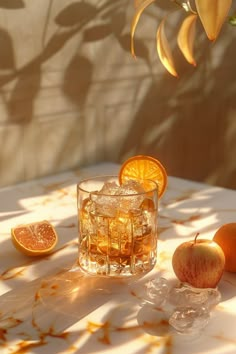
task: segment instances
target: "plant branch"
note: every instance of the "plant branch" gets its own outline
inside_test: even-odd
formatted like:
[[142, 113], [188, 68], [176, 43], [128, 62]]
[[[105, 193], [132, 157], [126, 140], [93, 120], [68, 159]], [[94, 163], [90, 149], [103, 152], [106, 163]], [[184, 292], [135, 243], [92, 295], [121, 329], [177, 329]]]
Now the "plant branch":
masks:
[[189, 0], [185, 1], [177, 0], [171, 0], [171, 2], [175, 3], [175, 4], [183, 9], [187, 12], [192, 12], [190, 13], [196, 14], [196, 12], [192, 9], [191, 4]]

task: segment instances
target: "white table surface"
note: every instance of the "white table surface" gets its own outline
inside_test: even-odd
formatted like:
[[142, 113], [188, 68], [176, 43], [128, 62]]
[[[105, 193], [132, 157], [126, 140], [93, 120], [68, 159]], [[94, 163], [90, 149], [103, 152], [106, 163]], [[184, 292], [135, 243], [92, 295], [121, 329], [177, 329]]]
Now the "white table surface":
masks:
[[[172, 282], [176, 281], [171, 264], [172, 255], [177, 245], [186, 240], [192, 239], [198, 231], [202, 238], [212, 238], [218, 227], [225, 223], [236, 221], [236, 191], [206, 185], [172, 177], [169, 177], [168, 188], [159, 205], [159, 221], [158, 261], [155, 268], [143, 278], [135, 280], [104, 279], [84, 276], [75, 266], [78, 250], [77, 238], [78, 234], [76, 198], [76, 183], [83, 178], [103, 174], [113, 174], [119, 170], [119, 165], [106, 163], [0, 189], [0, 318], [0, 354], [21, 353], [49, 354], [58, 353], [105, 353], [148, 354], [152, 353], [169, 354], [194, 354], [201, 353], [224, 354], [236, 354], [236, 274], [225, 272], [219, 284], [222, 300], [211, 313], [210, 321], [201, 333], [194, 335], [181, 335], [171, 329], [166, 329], [164, 333], [160, 333], [159, 319], [160, 309], [141, 304], [139, 292], [147, 281], [162, 276]], [[13, 226], [46, 219], [55, 226], [60, 240], [53, 253], [48, 256], [40, 258], [27, 257], [15, 249], [11, 241], [10, 231]], [[162, 309], [163, 316], [166, 316], [165, 309]]]

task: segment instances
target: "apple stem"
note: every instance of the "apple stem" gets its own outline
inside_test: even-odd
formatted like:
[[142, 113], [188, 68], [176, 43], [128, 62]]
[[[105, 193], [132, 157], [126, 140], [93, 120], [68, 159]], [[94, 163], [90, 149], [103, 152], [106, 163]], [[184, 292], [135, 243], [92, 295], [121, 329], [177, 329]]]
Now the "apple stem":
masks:
[[198, 237], [200, 233], [198, 232], [195, 237], [194, 239], [194, 243], [196, 243], [197, 239], [197, 237]]

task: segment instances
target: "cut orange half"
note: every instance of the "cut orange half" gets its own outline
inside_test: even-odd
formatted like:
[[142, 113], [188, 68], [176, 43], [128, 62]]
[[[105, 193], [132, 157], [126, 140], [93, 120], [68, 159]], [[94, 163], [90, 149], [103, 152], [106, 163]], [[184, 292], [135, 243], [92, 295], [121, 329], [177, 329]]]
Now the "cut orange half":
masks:
[[145, 191], [149, 188], [149, 184], [148, 179], [156, 182], [158, 186], [158, 193], [159, 199], [163, 195], [166, 189], [167, 185], [167, 174], [165, 169], [163, 165], [156, 159], [152, 157], [143, 155], [137, 155], [139, 156], [134, 156], [126, 160], [121, 167], [119, 174], [119, 181], [121, 185], [128, 180], [142, 180]]
[[15, 227], [11, 229], [11, 233], [12, 241], [14, 245], [18, 250], [27, 255], [32, 256], [42, 256], [50, 253], [56, 245], [58, 240], [57, 234], [54, 228], [47, 220], [21, 225]]

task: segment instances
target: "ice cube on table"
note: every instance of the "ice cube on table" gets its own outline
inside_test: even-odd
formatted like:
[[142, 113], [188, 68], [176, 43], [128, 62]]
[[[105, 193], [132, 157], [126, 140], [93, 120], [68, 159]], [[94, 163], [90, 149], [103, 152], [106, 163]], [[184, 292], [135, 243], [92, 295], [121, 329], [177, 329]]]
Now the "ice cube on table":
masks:
[[202, 331], [209, 322], [212, 309], [221, 301], [221, 295], [217, 288], [208, 288], [204, 289], [200, 288], [196, 288], [186, 283], [182, 283], [178, 286], [174, 286], [166, 279], [162, 277], [151, 279], [142, 286], [141, 289], [137, 288], [134, 291], [142, 302], [141, 306], [148, 304], [151, 306], [161, 306], [162, 310], [169, 316], [169, 323], [178, 333], [185, 334], [195, 334]]
[[214, 308], [216, 305], [220, 303], [221, 299], [221, 294], [218, 289], [210, 289], [209, 287], [208, 292], [208, 298], [206, 302], [205, 301], [204, 306], [208, 307], [210, 310]]
[[173, 305], [178, 306], [203, 306], [210, 309], [214, 307], [219, 303], [221, 299], [221, 295], [217, 288], [213, 289], [214, 288], [205, 288], [207, 289], [193, 287], [186, 283], [182, 283], [179, 287], [173, 287], [169, 293], [168, 297], [168, 301]]
[[150, 280], [146, 285], [146, 289], [147, 295], [151, 302], [152, 302], [156, 305], [159, 305], [166, 301], [167, 295], [170, 288], [167, 279], [166, 279], [162, 277], [158, 277], [158, 278]]
[[148, 305], [158, 307], [164, 304], [167, 298], [167, 294], [169, 290], [169, 285], [168, 280], [163, 277], [156, 277], [158, 278], [151, 279], [146, 282], [147, 283], [141, 284], [135, 284], [132, 289], [133, 292], [141, 302], [140, 301], [140, 306]]
[[206, 308], [202, 306], [195, 307], [189, 306], [180, 306], [182, 307], [177, 307], [172, 314], [169, 319], [169, 324], [176, 329], [177, 332], [184, 334], [193, 334], [197, 333], [205, 328], [205, 327], [208, 323], [210, 318], [210, 314], [209, 309]]

